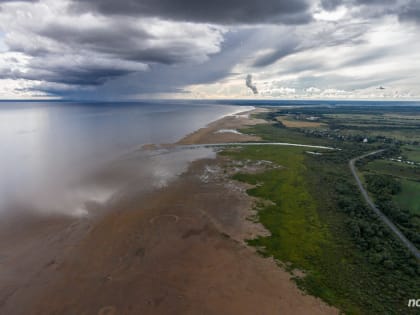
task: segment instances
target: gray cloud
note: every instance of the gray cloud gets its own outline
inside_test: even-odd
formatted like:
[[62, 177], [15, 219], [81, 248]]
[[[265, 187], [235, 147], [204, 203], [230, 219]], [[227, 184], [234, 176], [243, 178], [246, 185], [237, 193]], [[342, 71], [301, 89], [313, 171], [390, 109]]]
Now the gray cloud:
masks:
[[38, 2], [41, 0], [0, 0], [0, 6], [2, 3], [15, 2]]
[[343, 5], [349, 8], [356, 9], [356, 13], [358, 17], [369, 18], [379, 18], [388, 15], [393, 15], [398, 17], [399, 21], [404, 22], [411, 22], [420, 23], [420, 1], [416, 0], [321, 0], [321, 5], [325, 10], [332, 11]]
[[[365, 23], [358, 23], [348, 22], [341, 25], [329, 24], [320, 25], [320, 27], [313, 26], [311, 30], [306, 30], [302, 32], [286, 30], [278, 33], [274, 32], [275, 36], [272, 36], [267, 39], [268, 42], [272, 41], [274, 43], [280, 42], [280, 44], [265, 51], [254, 60], [252, 64], [253, 67], [267, 67], [284, 58], [301, 52], [322, 47], [331, 47], [343, 45], [358, 45], [364, 42], [362, 38], [369, 26]], [[276, 41], [276, 36], [281, 39]]]
[[354, 6], [379, 6], [384, 8], [385, 10], [388, 5], [397, 4], [395, 3], [399, 1], [391, 0], [321, 0], [321, 4], [324, 9], [329, 10], [333, 10], [337, 8], [337, 7], [341, 5]]
[[[373, 68], [383, 69], [397, 63], [411, 62], [416, 67], [416, 58], [409, 54], [413, 49], [403, 49], [401, 43], [414, 43], [417, 36], [411, 26], [395, 23], [395, 19], [378, 18], [390, 14], [398, 17], [401, 22], [419, 22], [420, 3], [416, 0], [320, 0], [324, 9], [333, 10], [343, 3], [348, 8], [339, 20], [313, 19], [311, 15], [317, 10], [318, 0], [300, 0], [296, 1], [274, 0], [263, 1], [249, 0], [219, 0], [205, 2], [196, 0], [76, 0], [0, 1], [0, 78], [26, 82], [22, 88], [66, 97], [83, 98], [103, 98], [136, 97], [158, 93], [187, 93], [189, 85], [201, 85], [191, 87], [191, 91], [200, 95], [204, 84], [218, 82], [222, 83], [209, 88], [208, 96], [225, 90], [234, 93], [244, 93], [244, 73], [255, 73], [261, 81], [286, 78], [294, 81], [278, 87], [287, 92], [287, 87], [302, 91], [302, 87], [317, 86], [325, 88], [361, 88], [393, 82], [393, 78], [400, 80], [407, 72], [399, 67], [379, 77], [369, 76]], [[398, 45], [391, 42], [392, 34], [382, 35], [384, 23], [397, 33]], [[248, 85], [253, 91], [257, 91], [250, 75]], [[359, 75], [355, 68], [364, 65], [360, 70], [365, 76]], [[259, 93], [264, 94], [264, 85], [259, 84]], [[406, 55], [409, 59], [399, 58]]]
[[[204, 34], [190, 34], [196, 37], [197, 43], [190, 40], [176, 37], [172, 38], [168, 37], [163, 39], [157, 35], [150, 32], [146, 25], [138, 25], [132, 21], [119, 22], [119, 19], [114, 19], [114, 23], [109, 23], [109, 28], [105, 27], [82, 27], [80, 28], [64, 24], [56, 23], [48, 24], [37, 32], [40, 35], [58, 42], [64, 42], [71, 43], [73, 47], [79, 50], [87, 50], [102, 54], [108, 54], [119, 59], [152, 63], [160, 63], [169, 65], [187, 61], [200, 60], [204, 60], [207, 54], [205, 50], [201, 51], [200, 47], [202, 44], [198, 35], [206, 35]], [[12, 50], [19, 51], [19, 47], [15, 47], [11, 46]], [[177, 31], [168, 28], [168, 33]]]
[[249, 55], [251, 51], [255, 50], [254, 41], [249, 39], [260, 37], [260, 33], [254, 30], [246, 29], [240, 31], [230, 32], [226, 33], [224, 41], [219, 52], [212, 55], [210, 59], [200, 63], [183, 63], [169, 66], [164, 64], [153, 64], [145, 71], [138, 71], [129, 73], [126, 75], [114, 77], [100, 85], [95, 86], [94, 89], [67, 89], [60, 86], [45, 84], [36, 89], [48, 93], [62, 95], [66, 97], [74, 98], [93, 99], [98, 97], [110, 99], [119, 98], [135, 98], [142, 94], [167, 93], [185, 93], [185, 86], [193, 84], [206, 84], [219, 81], [233, 74], [232, 70], [235, 65]]
[[182, 0], [175, 1], [169, 0], [74, 0], [73, 9], [78, 11], [95, 10], [103, 14], [109, 15], [150, 16], [158, 17], [173, 20], [199, 22], [221, 24], [236, 24], [273, 23], [296, 24], [306, 23], [311, 20], [310, 7], [310, 2], [307, 0], [296, 0], [292, 1], [284, 0], [268, 0], [264, 1], [256, 0], [214, 0], [210, 1]]
[[[299, 60], [293, 62], [289, 62], [277, 73], [280, 75], [296, 74], [309, 73], [315, 73], [313, 72], [321, 73], [327, 71], [332, 71], [336, 69], [348, 67], [356, 67], [362, 65], [370, 64], [372, 62], [377, 62], [390, 55], [393, 53], [389, 48], [379, 48], [375, 49], [369, 50], [360, 55], [355, 55], [357, 56], [350, 55], [343, 60], [338, 60], [335, 62], [330, 64], [325, 62], [325, 60], [321, 60], [311, 59], [303, 61]], [[335, 60], [333, 58], [328, 61]]]
[[[25, 57], [25, 61], [10, 62], [10, 57], [1, 64], [0, 59], [0, 77], [62, 84], [86, 86], [98, 86], [109, 80], [136, 72], [149, 71], [150, 65], [159, 64], [173, 66], [185, 63], [203, 63], [213, 54], [219, 52], [223, 37], [223, 32], [220, 27], [198, 24], [193, 26], [189, 23], [164, 21], [148, 18], [140, 19], [125, 17], [112, 17], [68, 14], [65, 10], [58, 20], [48, 15], [53, 14], [46, 5], [33, 11], [34, 18], [40, 21], [36, 24], [28, 23], [27, 19], [17, 13], [13, 7], [4, 7], [3, 17], [10, 18], [3, 21], [5, 25], [9, 25], [3, 40], [9, 51]], [[32, 5], [21, 3], [19, 9], [30, 10]]]
[[403, 6], [401, 10], [398, 15], [400, 21], [404, 21], [413, 22], [420, 24], [420, 2], [418, 1], [410, 1], [407, 5]]
[[298, 51], [298, 48], [299, 42], [295, 40], [289, 40], [291, 41], [286, 41], [282, 43], [282, 45], [278, 48], [264, 54], [260, 56], [254, 61], [253, 66], [256, 67], [264, 67], [270, 65], [283, 58]]
[[33, 64], [29, 70], [25, 72], [19, 71], [12, 71], [8, 73], [3, 73], [0, 77], [5, 78], [23, 79], [27, 80], [38, 81], [70, 85], [89, 86], [94, 86], [101, 85], [110, 79], [138, 71], [142, 70], [138, 67], [124, 67], [116, 65], [117, 66], [107, 65], [90, 65], [86, 64], [81, 67], [73, 66], [64, 67], [62, 66], [51, 66], [40, 68], [34, 65]]

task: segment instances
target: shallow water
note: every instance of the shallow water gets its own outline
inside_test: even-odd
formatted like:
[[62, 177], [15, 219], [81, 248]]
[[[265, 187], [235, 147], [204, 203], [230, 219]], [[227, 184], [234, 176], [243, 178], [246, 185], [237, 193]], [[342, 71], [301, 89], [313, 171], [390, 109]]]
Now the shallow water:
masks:
[[[125, 167], [115, 167], [116, 161], [120, 161], [143, 145], [150, 143], [170, 143], [178, 140], [187, 134], [225, 115], [244, 111], [250, 108], [230, 105], [210, 105], [187, 103], [170, 104], [161, 102], [149, 103], [95, 104], [39, 102], [1, 102], [0, 107], [0, 213], [5, 214], [20, 208], [31, 209], [44, 213], [57, 212], [75, 215], [85, 214], [84, 204], [88, 201], [104, 202], [124, 185], [133, 180], [143, 182], [145, 187], [153, 187], [163, 185], [171, 178], [185, 169], [189, 161], [210, 155], [209, 149], [172, 152], [163, 152], [153, 157], [149, 152], [137, 157], [134, 163], [125, 162]], [[97, 173], [113, 164], [113, 175], [106, 179], [100, 180]]]

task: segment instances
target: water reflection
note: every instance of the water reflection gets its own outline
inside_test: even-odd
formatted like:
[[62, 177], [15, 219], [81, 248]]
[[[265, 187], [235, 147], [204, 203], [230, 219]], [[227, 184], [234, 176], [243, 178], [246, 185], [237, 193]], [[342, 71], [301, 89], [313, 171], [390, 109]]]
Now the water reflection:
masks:
[[[136, 181], [138, 187], [155, 187], [165, 185], [167, 181], [184, 169], [188, 161], [211, 154], [206, 149], [188, 152], [162, 152], [158, 155], [150, 156], [151, 153], [137, 153], [118, 165], [116, 158], [146, 143], [170, 143], [214, 120], [226, 114], [239, 112], [248, 109], [243, 107], [218, 105], [206, 106], [199, 106], [192, 104], [101, 104], [39, 103], [0, 103], [0, 213], [14, 211], [19, 208], [34, 209], [42, 213], [56, 212], [82, 216], [87, 213], [84, 205], [87, 201], [104, 202], [124, 185], [131, 181]], [[106, 171], [100, 174], [100, 170], [108, 169], [108, 176]]]

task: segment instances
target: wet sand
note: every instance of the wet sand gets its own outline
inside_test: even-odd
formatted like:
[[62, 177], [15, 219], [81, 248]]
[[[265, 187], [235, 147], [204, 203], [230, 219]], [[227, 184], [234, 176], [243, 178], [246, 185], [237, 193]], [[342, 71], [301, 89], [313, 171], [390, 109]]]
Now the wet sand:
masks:
[[[264, 259], [244, 244], [244, 239], [266, 233], [263, 227], [246, 219], [252, 212], [253, 200], [245, 194], [245, 187], [228, 179], [224, 169], [234, 169], [229, 160], [220, 156], [215, 159], [204, 159], [193, 162], [185, 173], [162, 188], [136, 194], [134, 187], [108, 205], [108, 209], [100, 215], [83, 219], [38, 219], [23, 226], [18, 241], [6, 237], [13, 232], [6, 230], [1, 236], [0, 249], [6, 249], [5, 258], [0, 261], [2, 267], [0, 291], [1, 297], [0, 314], [98, 314], [102, 315], [121, 314], [338, 314], [337, 310], [326, 305], [318, 299], [303, 294], [290, 278], [290, 274], [282, 269], [271, 259]], [[256, 122], [244, 117], [227, 117], [183, 139], [178, 143], [212, 143], [220, 141], [219, 137], [224, 136], [225, 142], [250, 141], [245, 135], [214, 133], [221, 129], [233, 129]]]
[[267, 111], [266, 109], [258, 108], [253, 110], [234, 115], [230, 115], [214, 122], [205, 127], [198, 130], [180, 140], [177, 144], [183, 145], [196, 144], [221, 143], [228, 142], [237, 142], [258, 141], [262, 140], [258, 137], [245, 134], [239, 134], [235, 132], [225, 132], [228, 131], [236, 131], [241, 128], [267, 122], [265, 120], [253, 118], [251, 115]]

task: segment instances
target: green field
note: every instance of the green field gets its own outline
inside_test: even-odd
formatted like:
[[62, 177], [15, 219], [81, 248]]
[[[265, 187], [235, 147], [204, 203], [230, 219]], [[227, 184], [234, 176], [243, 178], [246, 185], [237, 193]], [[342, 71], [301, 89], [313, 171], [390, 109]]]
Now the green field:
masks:
[[259, 220], [272, 234], [267, 237], [260, 237], [247, 241], [265, 256], [272, 256], [289, 271], [296, 269], [303, 271], [306, 276], [294, 278], [299, 286], [308, 293], [319, 297], [348, 314], [408, 314], [415, 313], [407, 309], [405, 300], [407, 296], [419, 296], [420, 266], [401, 245], [390, 232], [364, 204], [348, 167], [348, 160], [367, 151], [371, 151], [376, 148], [371, 145], [364, 146], [346, 141], [339, 142], [335, 139], [311, 136], [302, 132], [274, 125], [259, 125], [246, 129], [247, 132], [261, 136], [264, 140], [338, 146], [343, 150], [323, 152], [323, 155], [313, 156], [306, 154], [304, 148], [271, 146], [247, 146], [239, 150], [226, 150], [222, 154], [241, 160], [269, 160], [284, 167], [272, 169], [258, 174], [239, 173], [233, 178], [255, 186], [247, 191], [251, 195], [270, 202], [260, 202], [257, 207]]
[[[308, 268], [307, 257], [315, 258], [331, 237], [326, 229], [321, 223], [316, 209], [317, 205], [308, 190], [305, 178], [304, 152], [303, 148], [269, 146], [256, 148], [248, 147], [239, 152], [229, 154], [233, 157], [238, 158], [245, 155], [247, 159], [259, 160], [263, 158], [285, 167], [280, 169], [276, 169], [255, 175], [245, 174], [237, 174], [235, 178], [258, 186], [248, 191], [251, 195], [258, 196], [276, 203], [263, 209], [260, 213], [260, 220], [272, 233], [271, 237], [250, 242], [258, 246], [263, 246], [275, 256], [283, 261], [293, 263], [299, 268], [303, 267]], [[281, 204], [281, 211], [277, 210]]]
[[384, 137], [394, 141], [402, 141], [411, 143], [416, 141], [420, 143], [420, 133], [417, 131], [420, 130], [420, 109], [417, 107], [398, 107], [398, 108], [374, 106], [370, 107], [365, 106], [361, 107], [353, 106], [355, 107], [324, 107], [284, 109], [278, 111], [278, 115], [315, 116], [320, 117], [319, 122], [329, 127], [331, 135], [340, 135], [348, 137], [366, 137], [372, 141], [381, 141]]
[[383, 174], [391, 175], [396, 177], [414, 180], [420, 180], [420, 167], [411, 166], [403, 163], [386, 160], [382, 159], [380, 160], [375, 160], [367, 164], [363, 169], [366, 173], [367, 172], [371, 171]]
[[402, 188], [400, 193], [395, 196], [395, 202], [402, 208], [408, 209], [411, 212], [420, 216], [420, 181], [415, 181], [403, 179], [401, 181], [401, 186]]
[[415, 162], [420, 163], [420, 146], [408, 145], [406, 145], [402, 147], [402, 153], [406, 156], [408, 160]]
[[244, 128], [240, 130], [241, 132], [253, 135], [257, 135], [261, 137], [266, 141], [271, 141], [284, 142], [305, 144], [322, 145], [326, 145], [330, 143], [328, 140], [322, 138], [316, 137], [310, 137], [298, 131], [288, 128], [283, 127], [278, 123], [274, 125], [266, 124], [262, 124]]

